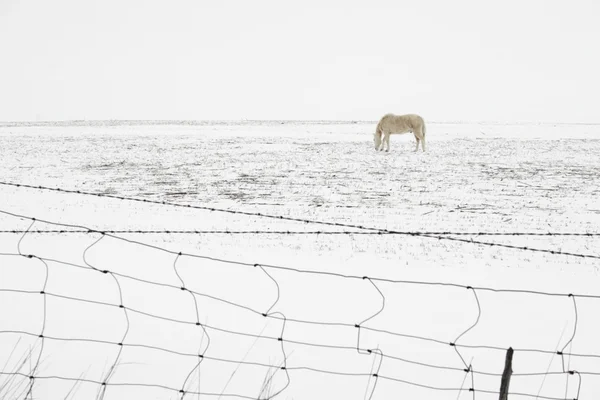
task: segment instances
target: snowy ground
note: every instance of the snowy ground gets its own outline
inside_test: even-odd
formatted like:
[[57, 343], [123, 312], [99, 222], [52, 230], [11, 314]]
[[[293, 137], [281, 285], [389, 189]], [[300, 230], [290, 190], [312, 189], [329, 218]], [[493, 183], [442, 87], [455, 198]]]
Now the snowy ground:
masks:
[[[573, 335], [577, 315], [576, 335], [566, 351], [599, 357], [564, 357], [565, 368], [599, 374], [582, 376], [580, 400], [600, 393], [599, 300], [493, 292], [453, 287], [386, 283], [242, 266], [175, 254], [112, 238], [99, 239], [99, 234], [0, 234], [0, 321], [0, 361], [15, 353], [1, 371], [14, 371], [19, 357], [35, 344], [33, 364], [39, 353], [39, 338], [14, 332], [40, 334], [43, 324], [46, 337], [101, 340], [109, 342], [43, 340], [42, 362], [36, 375], [81, 378], [103, 382], [121, 347], [113, 343], [141, 344], [207, 356], [197, 370], [197, 358], [134, 346], [124, 346], [104, 398], [181, 398], [179, 393], [153, 387], [111, 385], [117, 383], [147, 383], [180, 389], [192, 371], [184, 390], [257, 397], [268, 368], [220, 361], [211, 358], [279, 365], [284, 360], [280, 341], [226, 333], [213, 328], [276, 338], [281, 335], [282, 320], [261, 317], [260, 313], [283, 313], [287, 318], [348, 324], [352, 326], [313, 325], [287, 322], [283, 335], [290, 383], [279, 399], [387, 398], [470, 399], [473, 393], [427, 389], [388, 378], [441, 388], [471, 388], [471, 374], [465, 379], [461, 357], [477, 371], [501, 374], [504, 364], [503, 350], [460, 348], [460, 355], [449, 345], [360, 330], [353, 327], [377, 313], [384, 303], [383, 311], [363, 325], [368, 327], [453, 342], [479, 318], [476, 326], [458, 340], [458, 344], [561, 350]], [[428, 124], [428, 152], [413, 153], [414, 139], [408, 135], [391, 137], [391, 153], [374, 152], [371, 123], [278, 123], [213, 124], [209, 125], [31, 126], [0, 126], [0, 181], [71, 189], [186, 204], [192, 204], [405, 231], [536, 232], [600, 232], [600, 125]], [[482, 287], [600, 295], [599, 260], [427, 238], [395, 235], [165, 234], [119, 234], [119, 236], [173, 251], [245, 262], [379, 278], [451, 283]], [[341, 228], [0, 185], [0, 211], [100, 230], [152, 229], [333, 231]], [[520, 373], [562, 372], [561, 356], [519, 351], [515, 352], [511, 392], [560, 398], [577, 397], [577, 376], [555, 375], [516, 376]], [[598, 256], [600, 237], [555, 237], [465, 236], [478, 240]], [[36, 398], [62, 399], [74, 383], [54, 378], [36, 380], [33, 391]], [[381, 357], [356, 352], [357, 341], [361, 349], [379, 348], [386, 355], [460, 370], [450, 371], [384, 358], [374, 392], [372, 374]], [[500, 377], [475, 373], [476, 399], [495, 399], [500, 385]], [[54, 294], [125, 306], [130, 309], [192, 323], [187, 325], [105, 305], [75, 302]], [[31, 221], [0, 213], [0, 230], [28, 229]], [[188, 289], [253, 308], [258, 314], [214, 300], [177, 289], [182, 285], [177, 272]], [[98, 392], [98, 384], [82, 382], [73, 398], [90, 398]], [[88, 266], [169, 285], [165, 287], [99, 273]], [[48, 260], [47, 296], [38, 293], [44, 286], [46, 266], [38, 259], [15, 256], [19, 250]], [[272, 392], [283, 388], [288, 379], [282, 370], [275, 375]], [[290, 341], [348, 347], [341, 349], [294, 344]], [[0, 398], [6, 390], [9, 377], [0, 375]], [[32, 229], [63, 229], [36, 221]], [[363, 374], [359, 377], [320, 372], [315, 370]], [[207, 325], [208, 340], [197, 320]], [[20, 371], [29, 375], [28, 363]]]

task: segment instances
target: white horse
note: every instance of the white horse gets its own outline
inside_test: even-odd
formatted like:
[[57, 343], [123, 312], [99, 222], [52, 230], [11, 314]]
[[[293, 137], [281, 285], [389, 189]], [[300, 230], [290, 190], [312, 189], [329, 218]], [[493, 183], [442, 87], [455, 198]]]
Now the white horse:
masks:
[[421, 141], [423, 151], [425, 151], [425, 132], [426, 134], [425, 124], [423, 118], [415, 114], [397, 115], [389, 113], [383, 116], [378, 122], [374, 136], [375, 150], [384, 150], [385, 145], [387, 144], [386, 152], [390, 149], [389, 140], [390, 134], [401, 134], [409, 132], [413, 133], [416, 139], [416, 144], [415, 153], [418, 149]]

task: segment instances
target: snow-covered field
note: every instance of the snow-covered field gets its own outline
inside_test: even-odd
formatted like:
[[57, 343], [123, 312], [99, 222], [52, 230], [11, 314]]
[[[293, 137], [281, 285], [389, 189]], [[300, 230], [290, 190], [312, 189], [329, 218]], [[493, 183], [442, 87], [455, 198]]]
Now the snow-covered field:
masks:
[[[563, 369], [582, 371], [579, 399], [596, 398], [600, 393], [600, 300], [576, 295], [600, 295], [599, 258], [586, 258], [407, 235], [239, 233], [119, 233], [126, 240], [85, 233], [2, 233], [0, 244], [0, 369], [29, 375], [39, 356], [42, 329], [45, 337], [38, 370], [33, 391], [34, 398], [63, 399], [74, 383], [66, 378], [103, 382], [115, 361], [119, 365], [109, 379], [104, 399], [181, 399], [180, 389], [204, 394], [184, 398], [217, 398], [220, 393], [257, 398], [270, 365], [281, 366], [285, 355], [287, 370], [277, 370], [271, 390], [284, 399], [441, 399], [472, 398], [497, 399], [500, 382], [502, 372], [506, 347], [515, 347], [511, 392], [557, 398], [576, 398], [579, 387], [578, 375], [562, 374]], [[426, 153], [413, 153], [413, 135], [392, 136], [390, 153], [375, 152], [372, 139], [374, 123], [251, 123], [85, 126], [0, 126], [0, 181], [234, 210], [403, 231], [600, 233], [600, 125], [428, 124]], [[0, 184], [0, 230], [26, 230], [33, 222], [3, 212], [99, 230], [340, 231], [339, 227], [35, 189]], [[451, 237], [599, 256], [600, 236], [455, 236]], [[477, 288], [385, 282], [296, 272], [259, 266], [265, 265], [391, 280], [450, 283]], [[0, 398], [22, 398], [29, 378], [0, 374]], [[82, 380], [71, 398], [93, 398], [103, 386]], [[481, 287], [565, 293], [565, 297], [485, 291]], [[437, 340], [441, 343], [355, 328], [353, 324]], [[36, 221], [31, 229], [68, 229]], [[477, 321], [456, 343], [499, 349], [448, 346]], [[33, 347], [32, 360], [18, 367], [19, 358]], [[337, 324], [310, 324], [288, 321], [283, 330], [282, 315], [289, 319]], [[463, 360], [472, 364], [475, 374], [465, 375]], [[564, 351], [588, 357], [551, 354], [569, 344]], [[378, 349], [387, 357], [367, 353], [357, 348]], [[248, 263], [244, 265], [221, 262], [214, 258]], [[416, 385], [465, 390], [437, 390]], [[181, 354], [136, 345], [154, 346]], [[222, 301], [250, 307], [254, 312]], [[548, 350], [541, 354], [521, 349]], [[206, 356], [197, 367], [199, 353]]]

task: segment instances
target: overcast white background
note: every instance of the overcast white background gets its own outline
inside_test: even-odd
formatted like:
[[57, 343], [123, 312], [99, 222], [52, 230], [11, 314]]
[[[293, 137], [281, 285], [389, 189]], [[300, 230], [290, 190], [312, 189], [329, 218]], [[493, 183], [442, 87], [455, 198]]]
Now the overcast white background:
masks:
[[[0, 122], [86, 119], [205, 120], [223, 119], [376, 120], [384, 113], [419, 113], [428, 121], [599, 122], [600, 2], [591, 1], [252, 1], [0, 0]], [[46, 270], [39, 260], [12, 255], [0, 256], [0, 360], [15, 355], [0, 372], [11, 371], [29, 346], [40, 346], [39, 336], [152, 345], [197, 354], [200, 328], [124, 314], [120, 309], [51, 298], [48, 293], [110, 303], [155, 314], [258, 335], [285, 338], [285, 355], [291, 365], [342, 372], [369, 372], [377, 359], [354, 351], [355, 344], [421, 363], [460, 368], [455, 372], [386, 360], [380, 375], [440, 387], [498, 391], [499, 377], [478, 375], [474, 380], [463, 374], [461, 356], [479, 372], [502, 373], [504, 352], [455, 347], [360, 331], [360, 343], [354, 325], [381, 310], [383, 292], [385, 310], [362, 325], [459, 344], [542, 349], [550, 353], [516, 352], [512, 393], [587, 399], [600, 392], [600, 376], [584, 375], [579, 396], [576, 378], [560, 375], [517, 377], [518, 372], [563, 372], [564, 368], [599, 374], [597, 357], [555, 357], [556, 349], [587, 355], [600, 355], [598, 303], [579, 294], [599, 294], [597, 260], [429, 238], [355, 235], [146, 235], [129, 237], [178, 252], [308, 270], [423, 282], [452, 282], [467, 286], [574, 293], [574, 297], [527, 296], [438, 286], [377, 284], [272, 270], [272, 280], [259, 269], [181, 257], [174, 269], [175, 255], [106, 239], [90, 248], [94, 236], [1, 234], [0, 252], [30, 254], [172, 284], [174, 288], [141, 284], [52, 261]], [[162, 126], [18, 127], [0, 123], [0, 180], [137, 198], [410, 231], [561, 232], [599, 232], [600, 126], [502, 126], [476, 123], [436, 124], [428, 133], [428, 152], [413, 153], [413, 135], [393, 138], [390, 153], [375, 152], [372, 140], [374, 124], [259, 124], [239, 127], [236, 123], [211, 126]], [[54, 228], [38, 222], [43, 219], [98, 229], [313, 230], [319, 226], [192, 209], [0, 185], [0, 210], [37, 218], [34, 229]], [[37, 376], [105, 380], [108, 366], [120, 362], [113, 383], [165, 384], [177, 391], [198, 361], [130, 347], [117, 359], [118, 346], [45, 340]], [[206, 357], [230, 359], [233, 363], [204, 362], [190, 389], [256, 395], [266, 370], [244, 366], [228, 388], [226, 380], [239, 361], [278, 363], [283, 357], [279, 341], [260, 341], [256, 348], [249, 337], [213, 332]], [[368, 379], [292, 370], [284, 399], [349, 399], [365, 395]], [[597, 256], [598, 237], [481, 237], [477, 240]], [[188, 288], [249, 307], [315, 321], [350, 323], [348, 327], [289, 324], [284, 328], [248, 311], [188, 297], [175, 273], [180, 271]], [[379, 378], [374, 398], [447, 399], [449, 391], [435, 391]], [[36, 379], [32, 398], [63, 399], [71, 383], [60, 379]], [[159, 388], [110, 386], [107, 400], [165, 396]], [[2, 214], [1, 229], [27, 229], [31, 222]], [[349, 351], [293, 345], [291, 340], [349, 347]], [[94, 398], [99, 384], [86, 384], [75, 397]], [[23, 382], [29, 384], [31, 364], [25, 363]], [[286, 383], [279, 372], [276, 388]]]
[[0, 121], [92, 119], [282, 119], [376, 120], [385, 112], [405, 113], [418, 112], [431, 121], [598, 122], [600, 54], [600, 3], [596, 1], [482, 1], [478, 0], [428, 1], [200, 1], [192, 0], [160, 1], [0, 0]]

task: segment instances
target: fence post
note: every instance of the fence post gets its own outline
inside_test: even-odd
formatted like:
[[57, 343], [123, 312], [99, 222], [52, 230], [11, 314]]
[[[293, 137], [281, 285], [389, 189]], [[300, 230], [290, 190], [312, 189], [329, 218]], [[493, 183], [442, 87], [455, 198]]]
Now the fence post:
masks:
[[508, 396], [510, 380], [512, 372], [512, 363], [513, 351], [512, 347], [509, 347], [506, 354], [505, 367], [502, 376], [500, 390], [500, 395], [499, 400], [508, 400]]

